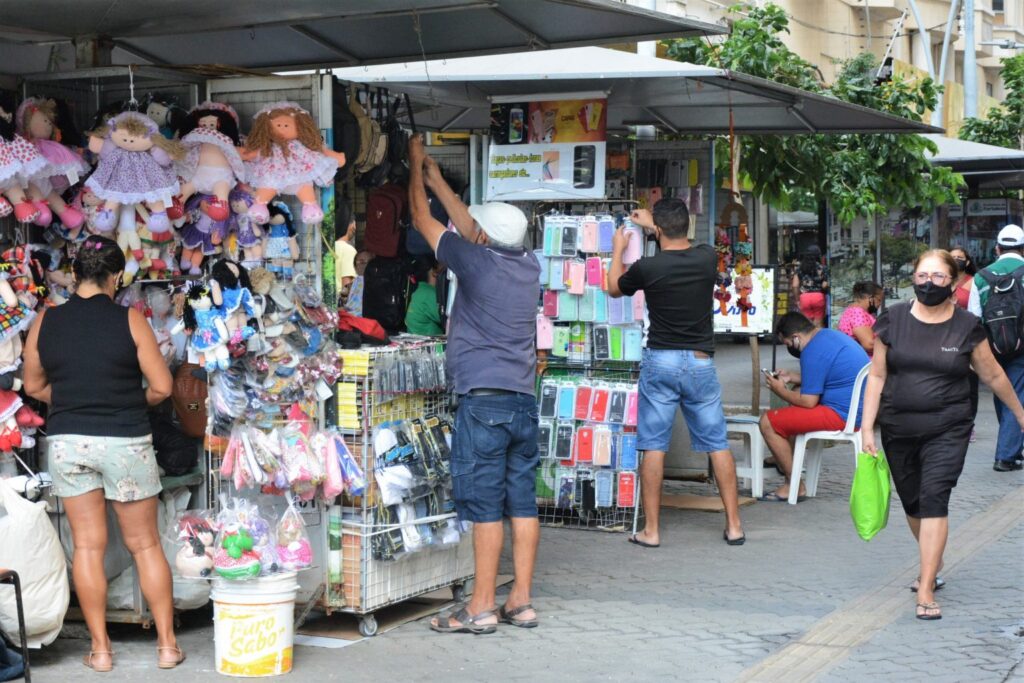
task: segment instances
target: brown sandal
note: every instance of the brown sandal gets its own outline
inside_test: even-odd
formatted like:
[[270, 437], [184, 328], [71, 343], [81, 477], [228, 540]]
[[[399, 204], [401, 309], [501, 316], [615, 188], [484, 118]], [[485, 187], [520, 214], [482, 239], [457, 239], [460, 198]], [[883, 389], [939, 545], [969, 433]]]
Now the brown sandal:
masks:
[[[88, 655], [83, 658], [83, 665], [99, 673], [103, 673], [110, 672], [113, 667], [113, 656], [115, 654], [111, 651], [90, 651]], [[101, 667], [96, 667], [92, 661], [93, 657], [99, 655], [109, 655], [111, 658], [111, 662], [109, 666]]]
[[[161, 669], [173, 669], [182, 663], [186, 660], [186, 656], [180, 648], [179, 646], [166, 646], [164, 647], [157, 647], [158, 653], [158, 667]], [[161, 651], [173, 651], [177, 653], [178, 657], [175, 661], [166, 660], [160, 660], [159, 655]]]

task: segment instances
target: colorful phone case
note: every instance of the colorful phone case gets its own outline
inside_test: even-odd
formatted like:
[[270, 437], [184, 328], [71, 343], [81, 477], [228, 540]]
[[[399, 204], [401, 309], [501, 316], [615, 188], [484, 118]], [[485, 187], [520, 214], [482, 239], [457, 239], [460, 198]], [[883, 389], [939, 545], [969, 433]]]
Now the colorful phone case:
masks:
[[636, 475], [632, 472], [620, 472], [618, 475], [617, 497], [618, 501], [618, 507], [623, 508], [631, 508], [635, 506], [636, 502], [635, 496], [636, 486]]
[[625, 305], [629, 300], [629, 297], [606, 297], [607, 301], [607, 322], [610, 324], [620, 324], [627, 321], [623, 320]]
[[538, 421], [538, 450], [540, 458], [549, 458], [551, 454], [551, 447], [553, 431], [553, 423], [545, 420]]
[[570, 327], [570, 351], [577, 355], [583, 354], [586, 350], [588, 327], [585, 323], [576, 323]]
[[644, 290], [638, 290], [632, 297], [632, 302], [633, 320], [638, 321], [643, 321], [645, 318], [645, 308], [646, 306]]
[[607, 295], [604, 291], [594, 288], [594, 322], [599, 323], [606, 323], [608, 318], [607, 311], [607, 302], [609, 297]]
[[560, 254], [568, 257], [575, 256], [578, 250], [577, 240], [578, 238], [578, 228], [574, 225], [567, 225], [562, 227], [561, 236]]
[[595, 293], [600, 291], [588, 286], [584, 290], [579, 302], [578, 320], [585, 322], [594, 322], [595, 318]]
[[592, 218], [586, 217], [582, 223], [580, 233], [580, 251], [587, 253], [596, 253], [598, 250], [598, 222]]
[[623, 470], [634, 470], [638, 468], [637, 445], [637, 435], [633, 433], [626, 433], [621, 436], [618, 463], [618, 467]]
[[575, 386], [568, 384], [559, 384], [557, 392], [557, 418], [560, 420], [568, 420], [573, 418], [575, 402]]
[[623, 330], [619, 327], [611, 327], [609, 335], [609, 356], [611, 360], [623, 360], [623, 346], [622, 342]]
[[545, 290], [542, 297], [542, 306], [543, 314], [551, 318], [556, 318], [558, 315], [558, 292], [555, 291]]
[[557, 407], [558, 387], [557, 383], [544, 381], [541, 387], [541, 396], [539, 410], [539, 414], [540, 418], [554, 418], [557, 414]]
[[558, 320], [566, 322], [572, 322], [578, 320], [579, 297], [565, 291], [558, 292]]
[[545, 221], [543, 249], [544, 253], [549, 256], [559, 256], [561, 252], [561, 224], [550, 219]]
[[589, 414], [591, 399], [593, 391], [591, 386], [586, 385], [579, 385], [576, 389], [574, 408], [574, 418], [580, 420], [586, 420]]
[[606, 422], [608, 414], [609, 390], [606, 388], [595, 388], [592, 394], [589, 420], [595, 422]]
[[608, 327], [602, 326], [594, 326], [593, 331], [593, 348], [594, 360], [609, 360], [609, 331]]
[[611, 465], [611, 449], [612, 435], [609, 429], [598, 427], [594, 431], [593, 464], [596, 466], [606, 467]]
[[547, 285], [548, 289], [557, 291], [566, 289], [564, 275], [564, 265], [566, 260], [562, 258], [551, 258], [549, 261], [549, 275]]
[[582, 295], [586, 288], [586, 267], [584, 261], [572, 260], [568, 264], [569, 273], [566, 279], [568, 290], [571, 294]]
[[568, 353], [570, 335], [568, 326], [554, 326], [552, 355], [558, 357], [566, 357]]
[[615, 473], [609, 470], [602, 470], [595, 473], [595, 500], [597, 508], [609, 508], [613, 506], [613, 499], [615, 480]]
[[572, 451], [574, 431], [572, 422], [558, 422], [556, 426], [555, 439], [555, 448], [553, 457], [561, 461], [572, 461]]
[[623, 359], [626, 361], [636, 362], [641, 360], [642, 356], [642, 332], [639, 328], [633, 327], [629, 327], [624, 329], [623, 352]]
[[590, 257], [586, 259], [586, 285], [601, 288], [602, 288], [604, 271], [601, 258], [597, 257]]
[[627, 396], [626, 416], [625, 423], [626, 425], [633, 426], [637, 425], [638, 399], [638, 395], [636, 391], [630, 391]]
[[593, 462], [593, 450], [594, 428], [587, 426], [578, 428], [576, 433], [575, 442], [575, 460], [576, 464]]
[[615, 219], [611, 216], [606, 215], [598, 218], [598, 247], [601, 253], [606, 253], [611, 252], [613, 247], [613, 237], [615, 229]]
[[618, 424], [622, 424], [625, 419], [627, 396], [626, 390], [613, 390], [609, 400], [609, 407], [608, 422]]
[[569, 509], [572, 507], [575, 484], [575, 477], [570, 474], [564, 474], [559, 476], [558, 481], [556, 506], [561, 509]]
[[629, 223], [625, 229], [632, 235], [622, 255], [623, 264], [629, 265], [639, 260], [643, 253], [643, 249], [645, 238], [644, 232], [639, 228]]
[[553, 324], [550, 318], [540, 313], [536, 319], [536, 348], [543, 350], [549, 350], [553, 348], [554, 342]]

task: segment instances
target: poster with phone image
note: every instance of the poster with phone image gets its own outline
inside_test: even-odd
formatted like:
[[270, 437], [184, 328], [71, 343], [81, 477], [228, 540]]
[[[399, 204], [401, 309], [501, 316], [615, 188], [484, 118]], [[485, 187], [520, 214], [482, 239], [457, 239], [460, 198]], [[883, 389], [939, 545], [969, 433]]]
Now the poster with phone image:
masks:
[[491, 142], [488, 160], [486, 199], [490, 201], [572, 199], [603, 198], [605, 189], [607, 100], [603, 98], [555, 99], [542, 101], [494, 103], [491, 110]]

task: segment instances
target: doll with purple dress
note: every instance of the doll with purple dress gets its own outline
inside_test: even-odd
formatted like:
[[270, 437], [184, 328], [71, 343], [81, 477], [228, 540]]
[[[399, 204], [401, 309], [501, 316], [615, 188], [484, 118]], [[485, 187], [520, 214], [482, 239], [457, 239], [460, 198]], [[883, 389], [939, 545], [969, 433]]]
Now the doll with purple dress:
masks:
[[237, 245], [242, 252], [240, 260], [246, 268], [252, 268], [259, 267], [263, 260], [263, 240], [265, 236], [263, 229], [251, 219], [247, 210], [253, 205], [255, 198], [248, 186], [239, 184], [230, 192], [229, 201], [232, 212], [230, 231], [236, 235]]
[[182, 272], [187, 272], [191, 275], [201, 275], [201, 267], [204, 257], [216, 255], [221, 251], [221, 245], [227, 237], [230, 219], [221, 221], [213, 220], [202, 208], [203, 203], [216, 199], [211, 195], [195, 194], [185, 203], [185, 223], [180, 232], [182, 248], [180, 263]]

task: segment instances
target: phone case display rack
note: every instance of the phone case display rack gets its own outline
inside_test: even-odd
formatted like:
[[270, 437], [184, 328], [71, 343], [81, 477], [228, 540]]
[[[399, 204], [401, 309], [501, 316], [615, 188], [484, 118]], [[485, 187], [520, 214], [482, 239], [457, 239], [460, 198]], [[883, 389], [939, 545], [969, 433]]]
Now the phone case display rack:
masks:
[[[366, 494], [331, 509], [329, 524], [329, 563], [332, 579], [325, 600], [328, 611], [339, 611], [361, 615], [360, 633], [373, 636], [377, 627], [373, 611], [447, 586], [458, 601], [464, 594], [464, 583], [474, 576], [472, 540], [467, 532], [458, 537], [458, 525], [450, 497], [449, 451], [450, 435], [449, 399], [444, 376], [444, 343], [415, 341], [394, 346], [341, 351], [344, 372], [337, 385], [338, 427], [366, 475]], [[390, 505], [396, 480], [388, 465], [403, 462], [416, 480], [430, 491], [424, 496], [414, 492], [403, 497], [415, 499], [404, 504], [407, 515], [397, 506]]]

